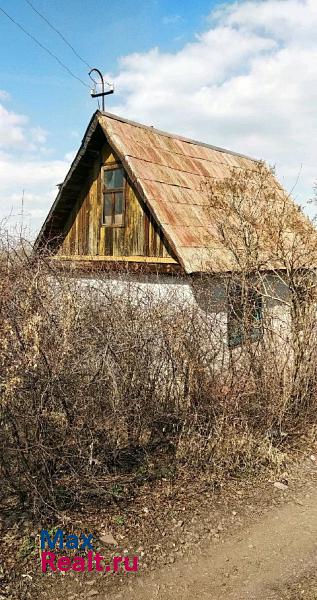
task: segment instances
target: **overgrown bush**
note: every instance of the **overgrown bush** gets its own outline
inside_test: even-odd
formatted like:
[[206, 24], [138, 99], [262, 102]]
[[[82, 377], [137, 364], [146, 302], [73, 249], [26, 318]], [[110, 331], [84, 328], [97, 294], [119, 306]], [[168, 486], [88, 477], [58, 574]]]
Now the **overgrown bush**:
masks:
[[[111, 273], [99, 273], [99, 280], [87, 279], [86, 283], [75, 277], [58, 261], [36, 256], [22, 241], [16, 244], [6, 238], [2, 243], [0, 254], [0, 385], [1, 397], [0, 420], [0, 470], [3, 494], [14, 494], [37, 514], [44, 511], [51, 513], [66, 507], [112, 494], [119, 476], [136, 482], [168, 473], [175, 476], [200, 472], [216, 483], [233, 474], [267, 465], [279, 467], [288, 449], [295, 446], [316, 423], [316, 389], [317, 351], [314, 271], [301, 268], [288, 256], [279, 255], [280, 267], [274, 277], [288, 289], [288, 297], [275, 299], [276, 291], [255, 261], [257, 253], [253, 242], [252, 261], [246, 256], [238, 275], [227, 274], [224, 285], [259, 286], [268, 308], [274, 304], [275, 310], [264, 310], [263, 335], [232, 348], [227, 346], [225, 311], [214, 310], [181, 296], [176, 285], [160, 295], [145, 287], [139, 290], [132, 277], [123, 284], [111, 282]], [[234, 203], [234, 210], [242, 211], [243, 240], [255, 239], [252, 231], [246, 234], [247, 221], [242, 201]], [[241, 194], [246, 198], [246, 185], [227, 185], [227, 202]], [[209, 277], [193, 284], [195, 298], [200, 285], [207, 297], [214, 281]], [[227, 230], [223, 233], [229, 251], [234, 239]], [[243, 260], [242, 241], [236, 234], [233, 242], [239, 246], [239, 256]]]

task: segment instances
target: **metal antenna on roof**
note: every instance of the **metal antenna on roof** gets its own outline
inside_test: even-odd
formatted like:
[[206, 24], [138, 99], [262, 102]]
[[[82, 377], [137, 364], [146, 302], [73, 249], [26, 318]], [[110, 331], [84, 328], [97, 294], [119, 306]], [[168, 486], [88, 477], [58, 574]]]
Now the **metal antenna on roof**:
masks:
[[[94, 86], [93, 90], [91, 90], [91, 97], [93, 98], [98, 97], [102, 97], [102, 111], [104, 112], [105, 107], [104, 102], [104, 97], [107, 95], [113, 94], [114, 92], [114, 85], [107, 82], [105, 82], [102, 74], [100, 70], [96, 68], [92, 68], [89, 72], [89, 76], [92, 81], [93, 81], [94, 85]], [[92, 72], [96, 72], [99, 76], [100, 77], [100, 81], [99, 82], [95, 81], [91, 75]], [[97, 85], [101, 85], [102, 89], [102, 92], [98, 93], [97, 90]], [[107, 91], [105, 91], [105, 84], [109, 86], [110, 89]]]

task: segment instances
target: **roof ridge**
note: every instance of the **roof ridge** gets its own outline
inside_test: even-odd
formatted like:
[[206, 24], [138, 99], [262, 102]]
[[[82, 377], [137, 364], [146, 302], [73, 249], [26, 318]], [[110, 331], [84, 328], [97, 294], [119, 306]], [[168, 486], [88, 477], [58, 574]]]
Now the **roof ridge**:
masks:
[[155, 128], [154, 126], [145, 125], [135, 121], [128, 119], [122, 117], [113, 113], [99, 111], [95, 113], [117, 121], [135, 126], [144, 129], [151, 131], [157, 134], [188, 143], [195, 145], [201, 146], [212, 149], [216, 151], [224, 153], [229, 154], [250, 160], [254, 162], [261, 162], [261, 159], [256, 159], [244, 154], [239, 153], [235, 151], [230, 150], [190, 138]]

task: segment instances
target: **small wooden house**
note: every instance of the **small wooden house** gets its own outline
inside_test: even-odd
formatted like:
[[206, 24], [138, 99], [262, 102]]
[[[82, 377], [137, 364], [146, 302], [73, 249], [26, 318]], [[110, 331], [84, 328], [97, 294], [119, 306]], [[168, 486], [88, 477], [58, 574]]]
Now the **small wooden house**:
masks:
[[[119, 273], [128, 270], [137, 278], [146, 271], [162, 283], [175, 282], [170, 276], [176, 273], [189, 289], [193, 278], [205, 273], [211, 274], [221, 307], [216, 308], [227, 314], [226, 295], [223, 284], [223, 276], [237, 269], [237, 256], [227, 247], [219, 228], [219, 222], [230, 223], [232, 232], [238, 225], [234, 211], [225, 211], [221, 204], [210, 200], [210, 183], [223, 181], [234, 172], [259, 170], [259, 162], [243, 155], [165, 132], [106, 113], [98, 111], [92, 117], [78, 152], [34, 245], [38, 251], [48, 250], [75, 268], [77, 273], [84, 273], [85, 268], [94, 269], [107, 268]], [[270, 175], [275, 205], [271, 214], [287, 212], [287, 225], [282, 233], [291, 245], [298, 236], [315, 235], [315, 231], [310, 223], [287, 196], [274, 178]], [[260, 204], [252, 215], [265, 272], [278, 268], [270, 262], [275, 255], [277, 240], [272, 231], [272, 222], [266, 218], [267, 208]], [[256, 297], [253, 302], [255, 319], [261, 318], [261, 298]]]

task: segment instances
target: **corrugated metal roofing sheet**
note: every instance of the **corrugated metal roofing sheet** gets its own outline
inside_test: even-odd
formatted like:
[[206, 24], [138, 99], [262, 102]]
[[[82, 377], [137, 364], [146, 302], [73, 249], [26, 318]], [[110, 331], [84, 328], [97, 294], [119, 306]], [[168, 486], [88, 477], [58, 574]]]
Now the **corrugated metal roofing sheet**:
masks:
[[[84, 155], [92, 135], [99, 123], [108, 141], [122, 161], [131, 179], [156, 219], [186, 272], [211, 270], [215, 272], [228, 271], [240, 268], [239, 259], [230, 248], [230, 244], [237, 249], [244, 234], [244, 224], [252, 224], [257, 245], [258, 259], [263, 260], [263, 267], [270, 268], [280, 240], [278, 226], [284, 220], [284, 238], [286, 247], [299, 242], [298, 236], [316, 238], [315, 230], [285, 193], [267, 169], [265, 202], [258, 190], [254, 189], [254, 198], [248, 199], [240, 211], [226, 199], [226, 194], [221, 192], [221, 184], [233, 174], [243, 172], [257, 174], [263, 167], [260, 162], [233, 152], [177, 136], [122, 119], [114, 115], [97, 111], [88, 128], [82, 145], [38, 238], [45, 235], [45, 229], [58, 212], [59, 202], [72, 177], [80, 167], [80, 160]], [[217, 194], [211, 192], [218, 186]], [[249, 240], [251, 251], [253, 240]]]
[[[243, 224], [240, 213], [222, 199], [211, 198], [211, 190], [215, 183], [223, 181], [234, 173], [242, 171], [257, 174], [263, 167], [260, 162], [241, 155], [189, 140], [134, 123], [124, 121], [109, 114], [105, 114], [100, 117], [100, 122], [110, 142], [118, 142], [117, 148], [138, 185], [146, 201], [187, 272], [199, 270], [227, 271], [241, 267], [230, 247], [238, 249], [243, 234], [244, 223], [250, 222], [256, 236], [256, 259], [263, 261], [263, 266], [272, 267], [271, 261], [276, 257], [277, 238], [272, 233], [274, 214], [275, 226], [282, 219], [287, 205], [287, 222], [292, 224], [294, 236], [284, 235], [285, 243], [290, 247], [300, 230], [309, 231], [316, 237], [311, 225], [284, 192], [278, 183], [267, 169], [266, 186], [266, 199], [269, 199], [271, 189], [273, 202], [280, 198], [279, 206], [265, 204], [255, 189], [254, 206], [248, 201], [243, 208], [247, 213]], [[241, 247], [241, 256], [246, 249]]]

